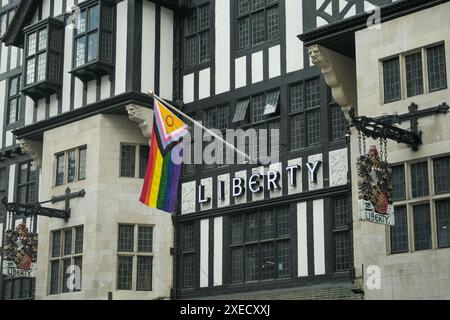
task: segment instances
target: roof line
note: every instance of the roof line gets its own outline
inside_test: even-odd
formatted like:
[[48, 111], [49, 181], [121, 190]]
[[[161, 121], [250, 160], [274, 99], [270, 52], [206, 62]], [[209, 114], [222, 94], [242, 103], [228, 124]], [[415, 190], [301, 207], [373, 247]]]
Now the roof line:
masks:
[[[339, 35], [351, 33], [367, 28], [367, 21], [373, 14], [373, 12], [364, 12], [352, 17], [324, 26], [304, 33], [298, 36], [298, 37], [307, 47], [315, 44], [319, 44], [331, 38], [335, 38]], [[450, 0], [400, 0], [400, 1], [381, 7], [381, 22], [383, 23], [405, 15], [426, 9], [449, 1]]]

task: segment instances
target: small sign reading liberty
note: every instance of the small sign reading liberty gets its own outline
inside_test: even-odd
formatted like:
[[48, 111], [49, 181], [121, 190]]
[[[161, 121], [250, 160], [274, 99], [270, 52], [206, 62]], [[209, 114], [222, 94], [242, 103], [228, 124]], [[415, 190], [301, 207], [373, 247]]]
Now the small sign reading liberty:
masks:
[[[357, 162], [358, 181], [359, 193], [358, 207], [359, 207], [360, 220], [385, 225], [395, 225], [394, 212], [394, 207], [390, 199], [392, 191], [391, 177], [392, 171], [391, 166], [387, 162], [385, 157], [383, 160], [383, 154], [386, 158], [387, 147], [386, 149], [386, 140], [382, 140], [381, 147], [381, 158], [376, 147], [372, 146], [368, 153], [361, 155]], [[364, 151], [365, 149], [365, 138], [364, 140]]]

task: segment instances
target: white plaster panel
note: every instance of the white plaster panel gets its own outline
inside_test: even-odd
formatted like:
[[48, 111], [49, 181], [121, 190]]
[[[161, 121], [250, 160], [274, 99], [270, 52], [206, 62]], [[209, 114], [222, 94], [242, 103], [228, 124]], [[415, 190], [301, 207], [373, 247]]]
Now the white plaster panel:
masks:
[[246, 56], [242, 56], [244, 57], [237, 58], [235, 61], [235, 88], [239, 88], [244, 87], [247, 85], [247, 78], [246, 74], [247, 74], [246, 68], [247, 60]]
[[280, 60], [281, 52], [281, 47], [282, 46], [279, 45], [269, 48], [268, 53], [269, 51], [269, 78], [272, 78], [277, 77], [281, 75], [281, 58]]
[[222, 266], [223, 264], [223, 217], [218, 217], [214, 219], [214, 264], [213, 268], [214, 272], [214, 286], [221, 286], [223, 282]]
[[[244, 171], [240, 171], [235, 173], [235, 177], [244, 179], [245, 189], [245, 190], [244, 194], [240, 197], [235, 197], [235, 203], [236, 205], [243, 204], [247, 203], [247, 195], [248, 189], [246, 184], [247, 178], [247, 173], [244, 169]], [[232, 186], [231, 187], [232, 189]]]
[[209, 281], [209, 224], [209, 219], [205, 219], [200, 221], [200, 287], [208, 287]]
[[315, 275], [321, 275], [325, 274], [325, 243], [324, 220], [324, 203], [323, 199], [313, 201], [313, 228], [314, 236], [313, 234], [314, 242], [314, 263]]
[[[318, 171], [317, 176], [317, 183], [311, 183], [309, 174], [308, 172], [309, 189], [311, 192], [311, 190], [315, 190], [322, 189], [323, 187], [323, 164], [322, 162]], [[316, 161], [323, 161], [323, 155], [321, 154], [316, 154], [318, 155], [313, 155], [308, 157], [308, 162], [314, 163]], [[307, 167], [303, 169], [309, 171]]]
[[141, 91], [144, 93], [148, 93], [148, 91], [154, 89], [154, 85], [155, 53], [155, 16], [156, 12], [154, 3], [150, 1], [143, 1], [143, 11], [142, 34], [142, 56]]
[[208, 69], [201, 70], [199, 73], [199, 99], [204, 99], [210, 97], [210, 85], [211, 81], [210, 72], [210, 68], [206, 68]]
[[215, 86], [216, 94], [220, 94], [230, 90], [230, 29], [230, 0], [223, 0], [219, 1], [216, 1], [215, 8], [215, 44], [216, 48], [215, 53]]
[[303, 33], [303, 1], [293, 0], [285, 0], [286, 12], [286, 63], [287, 73], [297, 71], [303, 69], [304, 62], [304, 48], [303, 44], [297, 37], [298, 35]]
[[[295, 158], [297, 159], [292, 159], [288, 161], [288, 166], [293, 166], [298, 164], [299, 168], [297, 171], [297, 186], [295, 187], [290, 186], [289, 179], [290, 179], [287, 175], [288, 183], [288, 193], [289, 195], [301, 193], [303, 191], [302, 182], [303, 181], [302, 176], [302, 170], [303, 172], [302, 164], [302, 158]], [[287, 171], [286, 174], [288, 174]]]
[[209, 178], [201, 180], [201, 184], [205, 187], [205, 197], [209, 197], [211, 199], [208, 203], [204, 204], [201, 204], [201, 211], [209, 210], [212, 209], [213, 194], [213, 190], [212, 183], [213, 185], [213, 180], [212, 178]]
[[116, 32], [116, 46], [115, 81], [115, 93], [118, 94], [125, 92], [126, 88], [126, 71], [127, 41], [127, 32], [125, 32], [127, 29], [127, 22], [128, 18], [127, 11], [128, 0], [116, 3], [117, 9], [117, 18], [116, 22], [117, 30], [120, 30], [124, 32]]
[[194, 73], [186, 75], [183, 78], [183, 98], [185, 104], [190, 103], [194, 101]]
[[255, 83], [263, 81], [264, 72], [263, 71], [263, 51], [258, 51], [260, 52], [253, 53], [251, 57], [252, 57], [252, 83]]
[[172, 100], [173, 90], [173, 37], [173, 11], [172, 11], [163, 7], [161, 9], [161, 41], [160, 45], [161, 49], [160, 54], [160, 97], [167, 99]]
[[297, 243], [298, 266], [298, 277], [308, 277], [308, 256], [307, 221], [307, 202], [297, 203], [297, 237], [298, 245]]
[[196, 195], [196, 183], [197, 182], [193, 181], [191, 182], [183, 183], [182, 186], [181, 190], [182, 194], [182, 214], [186, 214], [193, 213], [195, 212], [196, 202], [197, 202]]
[[341, 149], [339, 150], [331, 151], [329, 154], [329, 169], [330, 185], [331, 187], [343, 185], [347, 184], [348, 176], [348, 149]]
[[218, 181], [223, 181], [225, 185], [225, 196], [224, 198], [226, 199], [222, 200], [218, 199], [218, 208], [228, 207], [230, 204], [230, 174], [226, 174], [218, 176]]

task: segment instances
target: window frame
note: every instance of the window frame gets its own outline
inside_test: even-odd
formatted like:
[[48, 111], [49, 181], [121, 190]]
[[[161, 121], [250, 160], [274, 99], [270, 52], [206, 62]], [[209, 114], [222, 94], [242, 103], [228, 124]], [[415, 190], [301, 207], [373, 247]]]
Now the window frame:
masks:
[[[282, 16], [280, 10], [281, 8], [279, 0], [261, 0], [265, 2], [262, 7], [255, 9], [252, 6], [252, 1], [248, 0], [248, 11], [241, 13], [239, 11], [239, 2], [236, 2], [235, 19], [234, 18], [235, 28], [235, 32], [236, 46], [235, 51], [239, 53], [256, 48], [265, 44], [268, 42], [279, 41], [281, 37], [281, 22]], [[264, 40], [254, 44], [253, 24], [254, 18], [261, 14], [264, 16]], [[275, 9], [277, 9], [278, 17], [278, 34], [276, 37], [268, 38], [268, 11]], [[247, 20], [248, 28], [247, 27], [248, 42], [246, 46], [241, 46], [240, 41], [239, 28], [240, 22]]]
[[[149, 224], [141, 224], [119, 223], [117, 226], [118, 230], [123, 226], [133, 227], [133, 251], [119, 251], [120, 245], [120, 236], [118, 231], [117, 233], [117, 251], [116, 255], [117, 259], [115, 275], [115, 287], [117, 291], [126, 292], [154, 292], [154, 272], [155, 250], [154, 245], [155, 225]], [[119, 259], [122, 257], [132, 258], [131, 289], [119, 289]], [[138, 284], [139, 277], [138, 270], [138, 266], [139, 258], [150, 258], [151, 263], [150, 274], [150, 289], [139, 289]], [[143, 227], [151, 228], [152, 232], [152, 247], [150, 252], [139, 251], [139, 228]]]
[[[64, 271], [64, 263], [68, 260], [70, 260], [70, 265], [76, 265], [76, 260], [81, 259], [81, 281], [82, 279], [83, 272], [82, 272], [84, 248], [85, 243], [84, 239], [85, 235], [84, 229], [84, 225], [79, 225], [71, 227], [62, 229], [52, 230], [50, 233], [50, 243], [49, 266], [49, 274], [48, 291], [48, 295], [54, 295], [71, 293], [78, 292], [82, 292], [82, 280], [81, 283], [81, 290], [65, 291], [64, 286], [64, 282], [66, 274]], [[58, 262], [58, 269], [57, 288], [56, 292], [53, 291], [52, 266], [54, 262]], [[66, 255], [65, 251], [65, 241], [66, 243], [65, 235], [66, 231], [71, 231], [71, 253]], [[54, 235], [56, 233], [60, 233], [59, 244], [59, 256], [53, 256]], [[82, 248], [81, 252], [77, 252], [76, 248], [77, 242], [77, 230], [79, 229], [83, 230], [82, 237]]]
[[[150, 146], [145, 144], [130, 143], [124, 142], [120, 142], [120, 148], [119, 171], [119, 178], [140, 179], [144, 179], [148, 163], [149, 152], [143, 160], [140, 153], [148, 149], [150, 152]], [[122, 163], [123, 165], [122, 148], [125, 146], [130, 146], [135, 148], [134, 159], [134, 176], [128, 176], [122, 175]], [[141, 163], [141, 161], [147, 159], [147, 163]]]
[[[229, 127], [231, 123], [230, 118], [231, 113], [230, 110], [230, 106], [227, 102], [204, 110], [202, 111], [203, 119], [203, 123], [206, 128], [211, 129], [219, 130], [218, 126], [219, 120], [219, 114], [220, 114], [219, 110], [226, 110], [227, 116], [223, 119], [226, 123], [226, 128], [221, 129], [221, 132], [224, 138], [226, 137], [226, 131], [228, 127]], [[228, 166], [226, 162], [226, 154], [227, 148], [224, 144], [212, 137], [211, 143], [220, 144], [223, 151], [224, 156], [223, 160], [223, 164], [217, 164], [217, 163], [208, 165], [203, 163], [203, 170], [211, 170]], [[214, 123], [211, 127], [207, 121], [207, 112], [213, 112], [215, 118]], [[205, 132], [205, 136], [209, 136], [209, 132]], [[204, 142], [205, 146], [210, 143]]]
[[[53, 186], [58, 187], [86, 180], [88, 175], [86, 175], [87, 171], [88, 158], [87, 151], [88, 150], [87, 145], [84, 145], [77, 147], [60, 152], [59, 152], [54, 155], [55, 162], [54, 167], [54, 171], [53, 169], [54, 175]], [[74, 180], [69, 182], [69, 154], [74, 151], [75, 155]], [[58, 180], [58, 159], [60, 156], [64, 156], [63, 177], [63, 181], [60, 183]], [[83, 177], [80, 176], [81, 168], [80, 164], [80, 159], [81, 151], [86, 151], [86, 160], [84, 163], [85, 168], [84, 170], [85, 176]]]
[[[211, 63], [212, 58], [211, 55], [212, 44], [211, 40], [213, 39], [212, 30], [211, 26], [213, 21], [213, 16], [211, 13], [211, 4], [207, 2], [199, 5], [193, 8], [191, 8], [188, 14], [183, 20], [183, 63], [184, 69], [189, 69], [198, 66], [202, 66]], [[208, 38], [206, 51], [207, 57], [202, 61], [201, 46], [202, 37], [206, 35], [207, 39]], [[208, 8], [208, 25], [203, 27], [201, 21], [201, 11], [206, 8]], [[194, 45], [193, 50], [194, 48], [193, 56], [195, 61], [188, 60], [189, 53], [188, 50], [188, 40], [193, 40]], [[195, 16], [195, 30], [190, 31], [187, 26], [189, 22], [189, 19], [193, 19]]]
[[[274, 281], [293, 278], [294, 272], [294, 255], [295, 257], [293, 242], [295, 237], [293, 227], [291, 222], [292, 218], [292, 213], [289, 206], [284, 206], [281, 208], [273, 208], [257, 210], [251, 212], [234, 214], [228, 217], [229, 232], [227, 248], [230, 258], [227, 264], [230, 273], [229, 284], [234, 285], [243, 285], [255, 283], [262, 283], [268, 281]], [[261, 259], [262, 251], [261, 247], [267, 244], [273, 244], [273, 255], [274, 263], [273, 278], [262, 278], [263, 272], [261, 267], [262, 265], [261, 260], [255, 269], [255, 274], [256, 280], [248, 280], [246, 257], [248, 248], [257, 248], [256, 252], [257, 256], [257, 261]], [[289, 253], [289, 270], [288, 274], [280, 276], [280, 271], [277, 267], [280, 258], [278, 250], [280, 243], [288, 243]], [[233, 281], [233, 259], [231, 258], [234, 250], [242, 250], [242, 266], [240, 271], [242, 274], [239, 281]], [[263, 215], [267, 213], [272, 214], [274, 223], [270, 225], [266, 225], [273, 229], [273, 237], [263, 238]], [[233, 218], [241, 218], [241, 240], [237, 242], [233, 242]], [[279, 215], [283, 210], [287, 217], [288, 233], [279, 235]], [[253, 216], [257, 217], [255, 228], [255, 238], [248, 238], [248, 219]]]
[[[25, 188], [25, 199], [26, 199], [24, 204], [36, 203], [38, 200], [38, 170], [34, 161], [32, 160], [19, 163], [17, 169], [17, 179], [16, 198], [18, 203], [19, 201], [21, 188]], [[22, 183], [20, 182], [21, 174], [21, 167], [25, 165], [26, 167], [26, 181]], [[35, 197], [34, 201], [30, 201], [29, 196], [29, 192], [30, 188], [34, 188]], [[35, 172], [34, 179], [30, 179], [31, 175], [30, 173], [34, 165], [35, 167]]]
[[[100, 52], [100, 43], [101, 15], [102, 15], [101, 11], [102, 7], [99, 0], [95, 2], [91, 3], [81, 9], [78, 18], [85, 12], [85, 30], [82, 32], [78, 32], [78, 28], [79, 20], [76, 21], [77, 28], [74, 29], [73, 40], [74, 53], [73, 58], [73, 62], [72, 67], [75, 69], [82, 68], [99, 60]], [[89, 56], [89, 36], [93, 34], [97, 34], [96, 45], [96, 56], [93, 60], [88, 60]], [[77, 40], [84, 38], [84, 46], [83, 63], [77, 65]], [[91, 29], [90, 22], [90, 14], [91, 10], [97, 6], [98, 14], [97, 19], [98, 25], [94, 28]]]
[[[434, 43], [429, 45], [414, 49], [392, 56], [384, 58], [379, 60], [381, 79], [380, 87], [381, 99], [381, 104], [388, 104], [394, 102], [412, 98], [418, 96], [444, 90], [448, 88], [447, 64], [446, 55], [446, 50], [445, 41]], [[431, 82], [429, 71], [430, 66], [429, 55], [429, 50], [436, 48], [442, 46], [443, 48], [444, 66], [443, 71], [445, 79], [445, 86], [434, 89], [430, 89], [430, 80]], [[422, 91], [421, 93], [415, 93], [411, 95], [408, 93], [407, 68], [406, 58], [417, 53], [421, 53], [421, 69]], [[385, 87], [386, 83], [385, 81], [384, 64], [397, 58], [399, 62], [399, 74], [400, 90], [398, 98], [387, 100], [386, 98]]]
[[[7, 101], [7, 105], [6, 126], [10, 126], [18, 123], [20, 119], [21, 95], [21, 84], [22, 78], [21, 74], [17, 74], [17, 75], [10, 78], [9, 78], [8, 82]], [[15, 101], [16, 105], [15, 110], [14, 120], [12, 122], [11, 119], [11, 101]], [[11, 95], [11, 93], [12, 83], [14, 79], [17, 79], [17, 85], [15, 94]]]
[[[405, 178], [405, 198], [394, 202], [394, 207], [406, 207], [407, 213], [408, 246], [408, 250], [404, 252], [393, 252], [392, 247], [392, 230], [395, 226], [389, 227], [387, 234], [387, 255], [393, 255], [407, 253], [413, 253], [419, 251], [429, 251], [448, 248], [447, 246], [443, 247], [440, 247], [438, 242], [437, 209], [437, 202], [450, 200], [450, 190], [442, 193], [437, 193], [435, 187], [435, 160], [443, 159], [450, 157], [450, 154], [445, 155], [437, 155], [422, 159], [417, 159], [413, 161], [406, 161], [401, 163], [393, 164], [393, 166], [404, 166]], [[414, 208], [424, 204], [428, 205], [430, 218], [431, 240], [431, 248], [422, 250], [417, 250], [415, 246], [414, 217]], [[428, 183], [429, 195], [418, 197], [413, 197], [412, 189], [411, 168], [412, 165], [427, 162]]]
[[[304, 150], [310, 148], [316, 147], [320, 145], [324, 142], [322, 138], [321, 131], [323, 125], [321, 120], [322, 106], [321, 100], [324, 93], [322, 89], [322, 82], [320, 77], [315, 77], [307, 79], [288, 85], [289, 98], [288, 119], [288, 130], [290, 138], [288, 142], [289, 148], [289, 152], [296, 152]], [[312, 81], [319, 81], [320, 100], [319, 105], [311, 108], [307, 108], [307, 93], [306, 84]], [[303, 127], [304, 143], [302, 147], [302, 141], [300, 141], [300, 148], [293, 148], [292, 119], [299, 116], [302, 116], [303, 122]], [[318, 126], [319, 124], [319, 136], [318, 134], [319, 141], [315, 143], [310, 144], [308, 140], [309, 136], [308, 114], [316, 113], [319, 112]], [[302, 87], [302, 108], [292, 111], [292, 89], [300, 84]]]

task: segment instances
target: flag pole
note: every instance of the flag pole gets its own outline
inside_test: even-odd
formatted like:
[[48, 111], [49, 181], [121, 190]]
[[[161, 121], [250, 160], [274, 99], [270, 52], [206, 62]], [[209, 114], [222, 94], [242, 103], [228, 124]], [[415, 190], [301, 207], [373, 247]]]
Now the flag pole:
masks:
[[[162, 103], [168, 108], [177, 113], [181, 115], [188, 120], [198, 127], [199, 127], [203, 130], [204, 130], [210, 134], [218, 140], [222, 142], [227, 146], [232, 149], [237, 153], [244, 157], [249, 163], [252, 163], [252, 160], [249, 155], [248, 155], [244, 152], [240, 150], [230, 143], [219, 136], [215, 133], [198, 122], [184, 113], [180, 110], [176, 108], [162, 98], [157, 95], [152, 91], [149, 91], [149, 93], [150, 97], [155, 98], [160, 102]], [[255, 163], [257, 163], [256, 160]]]

